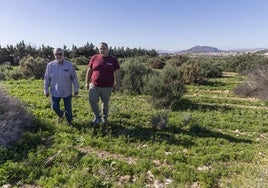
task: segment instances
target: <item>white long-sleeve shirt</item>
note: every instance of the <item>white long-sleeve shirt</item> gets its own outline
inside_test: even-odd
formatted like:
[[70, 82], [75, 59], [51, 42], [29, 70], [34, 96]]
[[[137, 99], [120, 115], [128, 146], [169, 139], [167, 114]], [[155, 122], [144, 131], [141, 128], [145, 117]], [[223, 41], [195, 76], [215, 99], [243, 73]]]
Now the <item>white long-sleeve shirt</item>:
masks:
[[[63, 61], [63, 63], [59, 63], [55, 60], [48, 63], [44, 77], [44, 94], [49, 94], [55, 97], [60, 97], [64, 98], [69, 96], [72, 95], [72, 85], [74, 88], [74, 92], [78, 92], [79, 88], [79, 85], [77, 75], [74, 67], [72, 63], [66, 60]], [[49, 90], [50, 87], [50, 92]]]

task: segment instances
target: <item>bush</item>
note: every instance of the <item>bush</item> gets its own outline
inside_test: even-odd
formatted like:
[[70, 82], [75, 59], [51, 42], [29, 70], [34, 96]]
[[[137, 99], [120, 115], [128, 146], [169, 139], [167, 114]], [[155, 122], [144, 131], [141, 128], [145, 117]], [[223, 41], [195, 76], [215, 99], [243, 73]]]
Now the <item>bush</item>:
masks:
[[32, 116], [25, 109], [23, 104], [18, 100], [14, 98], [9, 97], [6, 92], [5, 93], [1, 87], [0, 90], [0, 96], [1, 94], [0, 103], [1, 103], [0, 110], [0, 147], [6, 147], [18, 140], [22, 135], [22, 133], [32, 125]]
[[255, 69], [260, 65], [267, 64], [268, 59], [267, 58], [263, 58], [263, 56], [255, 54], [245, 54], [241, 55], [229, 58], [226, 61], [226, 66], [224, 67], [225, 71], [232, 72], [236, 72], [242, 74], [247, 74], [251, 70]]
[[166, 66], [161, 73], [156, 73], [151, 75], [146, 83], [146, 86], [144, 90], [145, 94], [151, 96], [151, 101], [154, 107], [159, 108], [172, 108], [173, 104], [174, 104], [180, 100], [183, 95], [185, 91], [185, 87], [182, 80], [181, 75], [178, 71], [178, 70], [170, 66]]
[[7, 80], [9, 76], [9, 72], [13, 70], [13, 66], [10, 66], [12, 65], [8, 62], [4, 62], [6, 63], [0, 65], [0, 80]]
[[222, 74], [223, 70], [220, 66], [219, 64], [216, 64], [212, 62], [208, 62], [203, 64], [204, 69], [208, 70], [207, 71], [206, 76], [208, 78], [217, 78], [222, 77]]
[[151, 71], [152, 70], [147, 67], [141, 62], [137, 59], [129, 59], [124, 62], [123, 62], [121, 67], [122, 79], [122, 90], [123, 90], [128, 93], [133, 94], [142, 94], [144, 85], [145, 85], [146, 79], [149, 74], [150, 74]]
[[72, 58], [70, 61], [76, 65], [88, 65], [89, 61], [89, 58], [88, 58], [84, 56], [78, 56], [80, 57]]
[[266, 66], [261, 66], [249, 72], [246, 79], [243, 83], [239, 85], [234, 89], [234, 93], [237, 95], [244, 97], [255, 97], [260, 99], [267, 100], [268, 98], [268, 65], [264, 65]]
[[157, 69], [162, 69], [165, 65], [165, 63], [162, 59], [158, 58], [152, 58], [148, 60], [148, 63], [152, 68]]
[[152, 115], [150, 121], [150, 125], [151, 125], [153, 129], [165, 129], [167, 126], [169, 120], [167, 112], [163, 111], [165, 112], [158, 112]]
[[206, 68], [203, 67], [201, 63], [197, 61], [192, 60], [184, 64], [180, 67], [180, 72], [182, 76], [182, 79], [185, 84], [202, 84], [206, 82], [207, 80], [207, 72]]
[[29, 57], [24, 57], [20, 62], [20, 66], [22, 67], [22, 71], [24, 76], [24, 78], [28, 78], [33, 77], [36, 79], [38, 79], [43, 78], [45, 71], [47, 63], [47, 60], [43, 59], [45, 58], [36, 57], [38, 58], [34, 58], [31, 56], [27, 56]]
[[24, 74], [21, 70], [17, 68], [18, 69], [15, 69], [11, 71], [10, 71], [8, 76], [9, 78], [14, 80], [25, 79], [25, 75]]
[[177, 56], [173, 57], [166, 61], [166, 64], [169, 65], [176, 67], [178, 67], [182, 65], [183, 64], [188, 61], [189, 57], [184, 55], [179, 55], [181, 56]]

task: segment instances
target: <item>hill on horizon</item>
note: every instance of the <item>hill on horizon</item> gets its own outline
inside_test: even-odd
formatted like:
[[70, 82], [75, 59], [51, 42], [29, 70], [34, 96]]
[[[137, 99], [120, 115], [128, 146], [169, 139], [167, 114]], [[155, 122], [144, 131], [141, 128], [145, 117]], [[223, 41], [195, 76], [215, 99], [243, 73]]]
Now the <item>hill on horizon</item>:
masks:
[[238, 52], [255, 51], [260, 51], [264, 52], [264, 51], [268, 50], [268, 49], [263, 47], [264, 48], [245, 48], [235, 49], [225, 50], [221, 50], [215, 47], [207, 46], [202, 46], [198, 45], [186, 50], [175, 51], [159, 50], [158, 53], [163, 53], [161, 54], [168, 53], [177, 54], [181, 54], [202, 53], [210, 53], [229, 52]]
[[218, 48], [207, 46], [197, 46], [193, 47], [187, 50], [184, 50], [177, 53], [213, 53], [224, 52], [224, 50], [219, 50]]

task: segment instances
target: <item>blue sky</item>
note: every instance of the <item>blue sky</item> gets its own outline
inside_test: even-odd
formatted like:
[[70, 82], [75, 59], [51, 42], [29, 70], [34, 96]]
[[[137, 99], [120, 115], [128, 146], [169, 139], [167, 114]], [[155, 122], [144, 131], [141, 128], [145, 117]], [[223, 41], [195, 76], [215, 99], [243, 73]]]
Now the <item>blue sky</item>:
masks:
[[44, 45], [54, 47], [63, 47], [65, 44], [69, 49], [73, 44], [79, 47], [84, 45], [88, 42], [97, 45], [100, 41], [105, 41], [112, 47], [120, 47], [139, 48], [175, 51], [188, 49], [197, 45], [212, 46], [224, 50], [242, 48], [268, 48], [268, 0], [0, 0], [0, 45], [3, 47], [10, 44], [14, 45], [23, 40], [27, 44], [37, 47]]

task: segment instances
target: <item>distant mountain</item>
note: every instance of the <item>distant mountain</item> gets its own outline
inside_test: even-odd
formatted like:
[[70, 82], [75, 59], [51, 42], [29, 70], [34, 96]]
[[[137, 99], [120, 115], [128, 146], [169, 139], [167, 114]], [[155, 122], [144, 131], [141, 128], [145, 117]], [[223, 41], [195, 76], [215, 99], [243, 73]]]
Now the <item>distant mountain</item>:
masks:
[[197, 46], [193, 47], [187, 50], [184, 50], [177, 53], [212, 53], [225, 52], [222, 50], [220, 50], [214, 47], [206, 46]]
[[221, 53], [219, 52], [228, 53], [242, 53], [251, 52], [266, 53], [264, 52], [268, 51], [268, 48], [257, 48], [245, 49], [247, 48], [241, 49], [222, 50], [219, 49], [214, 47], [206, 46], [196, 46], [187, 50], [177, 51], [176, 51], [158, 50], [157, 52], [161, 54], [196, 54], [213, 53]]

